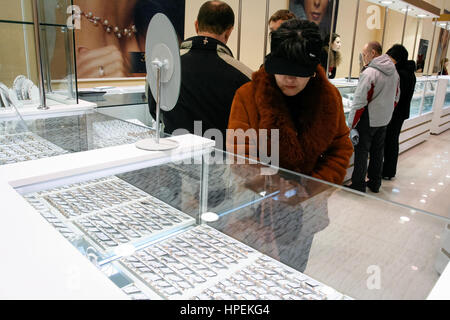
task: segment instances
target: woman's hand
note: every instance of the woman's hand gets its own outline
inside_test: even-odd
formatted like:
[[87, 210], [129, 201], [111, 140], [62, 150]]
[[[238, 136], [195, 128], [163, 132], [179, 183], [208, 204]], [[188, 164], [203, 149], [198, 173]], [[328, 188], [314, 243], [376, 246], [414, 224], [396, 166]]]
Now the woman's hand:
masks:
[[85, 47], [79, 47], [77, 57], [77, 72], [78, 78], [98, 78], [109, 77], [107, 78], [123, 77], [127, 77], [127, 64], [121, 53], [117, 47], [113, 45], [97, 49], [89, 49]]

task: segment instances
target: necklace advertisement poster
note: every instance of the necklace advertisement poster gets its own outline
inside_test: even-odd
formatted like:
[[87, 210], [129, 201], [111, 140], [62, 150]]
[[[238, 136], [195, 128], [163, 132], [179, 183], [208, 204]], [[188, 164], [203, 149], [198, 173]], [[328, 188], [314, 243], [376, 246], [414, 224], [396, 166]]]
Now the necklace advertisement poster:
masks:
[[185, 0], [88, 0], [74, 0], [73, 4], [79, 8], [79, 15], [80, 23], [75, 32], [75, 41], [77, 73], [78, 79], [117, 78], [132, 77], [142, 77], [146, 75], [145, 54], [145, 44], [148, 25], [155, 14], [163, 12], [171, 21], [181, 42], [184, 36], [185, 10]]

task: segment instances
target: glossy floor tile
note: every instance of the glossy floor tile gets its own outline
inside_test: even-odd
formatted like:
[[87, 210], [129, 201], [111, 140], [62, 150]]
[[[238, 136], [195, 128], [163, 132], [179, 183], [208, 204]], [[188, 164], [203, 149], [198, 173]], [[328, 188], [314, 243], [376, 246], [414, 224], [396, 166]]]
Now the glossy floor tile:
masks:
[[397, 176], [392, 181], [383, 181], [382, 187], [379, 194], [368, 193], [377, 197], [406, 205], [450, 218], [450, 130], [437, 136], [431, 135], [427, 141], [407, 151], [400, 155], [397, 172]]

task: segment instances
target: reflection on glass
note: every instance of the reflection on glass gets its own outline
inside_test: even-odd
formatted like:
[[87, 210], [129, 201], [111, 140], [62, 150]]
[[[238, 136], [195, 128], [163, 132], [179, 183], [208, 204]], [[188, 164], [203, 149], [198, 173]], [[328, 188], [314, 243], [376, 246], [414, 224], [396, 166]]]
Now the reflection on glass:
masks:
[[[227, 181], [233, 181], [232, 186], [227, 187], [227, 191], [235, 194], [224, 201], [236, 201], [236, 209], [232, 210], [208, 209], [219, 214], [220, 220], [208, 225], [290, 267], [335, 289], [339, 292], [357, 299], [406, 299], [413, 298], [424, 299], [428, 295], [439, 275], [434, 268], [434, 261], [438, 258], [441, 242], [435, 237], [444, 231], [444, 224], [427, 216], [420, 216], [406, 208], [400, 208], [391, 204], [365, 199], [363, 203], [370, 202], [367, 207], [361, 203], [360, 196], [337, 187], [326, 185], [316, 181], [280, 170], [277, 175], [261, 178], [257, 165], [236, 165], [227, 172], [223, 171]], [[375, 291], [366, 280], [366, 275], [377, 270], [383, 270], [383, 286]], [[419, 234], [425, 227], [429, 232], [423, 245], [429, 249], [418, 250], [424, 255], [417, 257], [415, 248], [421, 241]], [[360, 205], [378, 212], [374, 215], [366, 210], [356, 210]], [[245, 193], [254, 193], [255, 199], [242, 206], [249, 197]], [[409, 270], [398, 278], [399, 270]], [[404, 290], [399, 288], [413, 286], [414, 290]], [[218, 166], [213, 165], [210, 170], [218, 170]], [[385, 240], [391, 238], [387, 247]], [[244, 201], [237, 201], [241, 195]], [[425, 283], [419, 279], [429, 279]], [[386, 231], [391, 234], [383, 236]], [[265, 197], [260, 196], [263, 190]], [[408, 243], [409, 239], [415, 243]]]
[[[208, 156], [216, 160], [188, 165], [167, 164], [88, 181], [73, 181], [56, 188], [42, 190], [24, 196], [38, 212], [93, 262], [115, 261], [106, 269], [113, 268], [137, 287], [133, 292], [150, 292], [161, 299], [270, 299], [426, 299], [439, 278], [440, 251], [447, 221], [384, 201], [379, 201], [336, 186], [283, 170], [274, 171], [272, 176], [261, 175], [263, 164], [236, 164], [217, 161], [231, 156], [216, 150]], [[207, 182], [208, 196], [208, 211], [216, 213], [219, 219], [211, 224], [193, 219], [199, 215], [200, 185]], [[209, 174], [207, 181], [202, 180], [201, 168], [207, 164]], [[111, 271], [104, 274], [111, 277]]]

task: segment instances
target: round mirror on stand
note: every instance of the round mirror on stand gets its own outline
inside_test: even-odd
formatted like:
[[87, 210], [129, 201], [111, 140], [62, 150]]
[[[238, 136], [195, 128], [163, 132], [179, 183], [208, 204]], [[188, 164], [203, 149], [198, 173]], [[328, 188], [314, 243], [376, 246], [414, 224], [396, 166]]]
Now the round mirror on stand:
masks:
[[171, 139], [164, 139], [160, 137], [160, 110], [169, 111], [174, 108], [178, 100], [180, 90], [181, 78], [181, 67], [178, 38], [174, 28], [169, 19], [164, 14], [158, 13], [151, 19], [148, 29], [146, 39], [146, 57], [147, 79], [151, 93], [156, 102], [156, 138], [142, 140], [136, 143], [137, 148], [150, 151], [164, 151], [174, 149], [178, 147], [179, 143]]

